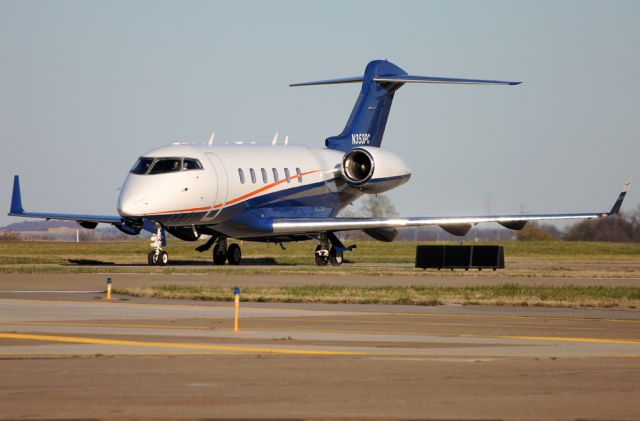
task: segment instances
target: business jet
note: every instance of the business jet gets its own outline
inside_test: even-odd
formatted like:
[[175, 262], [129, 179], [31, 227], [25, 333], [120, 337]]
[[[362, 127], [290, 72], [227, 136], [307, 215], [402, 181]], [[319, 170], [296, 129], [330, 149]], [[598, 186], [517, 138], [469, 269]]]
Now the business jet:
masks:
[[408, 166], [400, 157], [380, 148], [395, 92], [405, 84], [418, 83], [501, 85], [517, 85], [521, 82], [408, 75], [403, 69], [385, 60], [376, 60], [368, 63], [362, 76], [298, 83], [289, 86], [300, 86], [361, 83], [361, 90], [344, 129], [339, 135], [327, 138], [323, 148], [288, 145], [288, 139], [277, 145], [277, 135], [271, 144], [263, 145], [243, 143], [217, 144], [212, 137], [206, 145], [174, 144], [154, 149], [139, 157], [126, 177], [119, 196], [116, 215], [96, 215], [26, 212], [22, 205], [19, 177], [14, 176], [10, 216], [76, 221], [83, 228], [95, 229], [98, 224], [110, 224], [127, 234], [136, 235], [144, 230], [152, 233], [148, 264], [165, 266], [169, 260], [166, 250], [166, 232], [182, 240], [195, 242], [203, 235], [211, 237], [195, 249], [202, 252], [212, 249], [212, 263], [238, 265], [241, 260], [241, 247], [228, 239], [279, 243], [310, 240], [318, 242], [314, 255], [317, 266], [342, 264], [344, 252], [352, 250], [356, 246], [345, 246], [335, 233], [360, 229], [376, 240], [392, 242], [401, 227], [437, 226], [454, 235], [463, 236], [477, 223], [495, 222], [509, 229], [520, 230], [531, 220], [556, 220], [602, 218], [618, 213], [631, 181], [626, 184], [610, 212], [444, 217], [380, 218], [345, 218], [336, 216], [342, 209], [363, 195], [383, 193], [406, 183], [412, 174]]

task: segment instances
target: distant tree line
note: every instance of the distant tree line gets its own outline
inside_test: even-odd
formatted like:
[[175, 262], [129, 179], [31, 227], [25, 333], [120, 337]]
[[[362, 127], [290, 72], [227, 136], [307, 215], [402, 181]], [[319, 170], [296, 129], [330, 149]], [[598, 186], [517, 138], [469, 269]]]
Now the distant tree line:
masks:
[[591, 241], [622, 242], [640, 242], [640, 206], [636, 210], [628, 213], [622, 213], [605, 218], [586, 220], [577, 223], [571, 226], [564, 232], [560, 231], [555, 227], [551, 225], [531, 222], [518, 234], [518, 239], [523, 241], [544, 240]]

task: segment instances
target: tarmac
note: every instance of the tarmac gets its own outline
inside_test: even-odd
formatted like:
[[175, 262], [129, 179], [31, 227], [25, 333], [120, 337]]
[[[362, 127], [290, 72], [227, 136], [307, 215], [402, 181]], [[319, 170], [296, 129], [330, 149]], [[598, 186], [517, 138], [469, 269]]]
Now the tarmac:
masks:
[[[446, 419], [640, 419], [640, 311], [521, 307], [348, 305], [241, 303], [238, 333], [233, 331], [233, 303], [137, 299], [118, 296], [105, 300], [103, 275], [0, 275], [0, 418], [195, 418], [308, 419], [333, 418]], [[183, 277], [169, 275], [116, 275], [113, 282], [123, 287], [163, 283]], [[282, 276], [230, 275], [215, 282], [261, 285], [293, 281]], [[211, 282], [210, 278], [185, 275], [185, 282]], [[375, 286], [376, 276], [349, 281]], [[514, 280], [484, 278], [482, 282], [509, 282]], [[567, 282], [547, 278], [547, 284]], [[312, 282], [298, 275], [298, 282]]]

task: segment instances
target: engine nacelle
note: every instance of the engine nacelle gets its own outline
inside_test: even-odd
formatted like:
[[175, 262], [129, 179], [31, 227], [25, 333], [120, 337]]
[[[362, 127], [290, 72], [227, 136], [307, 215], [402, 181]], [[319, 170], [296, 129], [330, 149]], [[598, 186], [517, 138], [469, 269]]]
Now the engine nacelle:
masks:
[[196, 228], [195, 226], [182, 226], [180, 227], [166, 227], [165, 229], [171, 234], [181, 240], [186, 241], [195, 241], [199, 239], [201, 234]]
[[113, 225], [122, 232], [128, 235], [137, 235], [141, 232], [143, 225], [143, 220], [136, 220], [124, 219], [121, 223]]
[[368, 193], [381, 193], [389, 190], [408, 181], [411, 175], [411, 171], [404, 161], [392, 153], [373, 147], [355, 147], [344, 154], [342, 161], [341, 168], [342, 176], [350, 186], [357, 188]]

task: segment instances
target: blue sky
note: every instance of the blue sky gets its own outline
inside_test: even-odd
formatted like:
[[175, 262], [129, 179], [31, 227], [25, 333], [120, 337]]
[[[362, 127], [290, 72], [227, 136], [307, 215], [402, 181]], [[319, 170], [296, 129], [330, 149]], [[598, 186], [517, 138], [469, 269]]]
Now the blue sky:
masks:
[[[118, 190], [136, 157], [153, 148], [176, 141], [206, 141], [213, 130], [218, 141], [250, 140], [269, 143], [275, 131], [289, 135], [290, 142], [321, 147], [325, 138], [341, 132], [360, 88], [356, 85], [289, 88], [288, 83], [361, 74], [369, 60], [387, 58], [411, 74], [442, 76], [520, 80], [525, 83], [511, 87], [406, 85], [397, 93], [382, 146], [404, 158], [413, 169], [412, 181], [389, 194], [401, 214], [405, 216], [535, 212], [605, 211], [612, 203], [628, 175], [638, 180], [640, 148], [637, 105], [640, 92], [640, 2], [517, 2], [387, 2], [370, 1], [278, 2], [174, 2], [0, 1], [0, 201], [8, 211], [13, 174], [21, 174], [24, 204], [28, 210], [114, 214]], [[640, 202], [636, 185], [623, 209], [634, 210]], [[1, 213], [0, 225], [18, 221]]]

